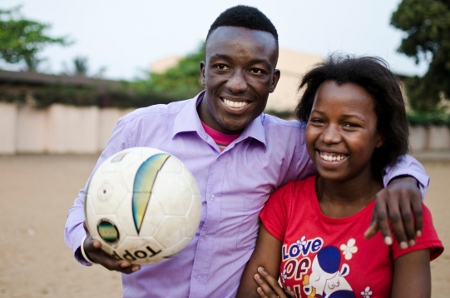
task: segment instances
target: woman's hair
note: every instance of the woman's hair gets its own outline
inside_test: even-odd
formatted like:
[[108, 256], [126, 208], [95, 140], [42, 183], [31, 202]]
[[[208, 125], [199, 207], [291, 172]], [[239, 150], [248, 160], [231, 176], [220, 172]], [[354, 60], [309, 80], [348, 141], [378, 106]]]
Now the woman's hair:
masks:
[[296, 116], [300, 121], [308, 122], [316, 93], [320, 85], [326, 81], [333, 81], [340, 85], [347, 83], [353, 83], [362, 87], [373, 97], [374, 103], [374, 111], [377, 117], [377, 129], [384, 139], [384, 144], [380, 148], [376, 148], [373, 154], [371, 163], [372, 171], [375, 177], [379, 178], [384, 174], [383, 170], [386, 166], [396, 164], [400, 156], [408, 153], [409, 141], [409, 131], [404, 102], [399, 80], [389, 69], [388, 65], [383, 59], [376, 57], [357, 57], [337, 55], [332, 55], [324, 62], [319, 64], [304, 76], [299, 87], [299, 91], [305, 88], [299, 103], [296, 108]]

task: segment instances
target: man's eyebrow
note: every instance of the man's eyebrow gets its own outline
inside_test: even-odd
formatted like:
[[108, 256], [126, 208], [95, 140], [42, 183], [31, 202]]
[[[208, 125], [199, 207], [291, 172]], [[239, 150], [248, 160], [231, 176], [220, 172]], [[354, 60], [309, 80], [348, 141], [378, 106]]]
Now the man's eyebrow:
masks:
[[[210, 56], [209, 61], [213, 60], [214, 59], [220, 59], [229, 60], [233, 60], [231, 56], [224, 54], [217, 53]], [[255, 58], [255, 59], [250, 60], [248, 64], [253, 64], [262, 63], [268, 65], [266, 66], [271, 66], [271, 64], [269, 60], [265, 59], [259, 59]]]
[[231, 57], [225, 54], [216, 53], [216, 54], [211, 55], [209, 59], [209, 60], [216, 59], [223, 59], [230, 60], [231, 58]]

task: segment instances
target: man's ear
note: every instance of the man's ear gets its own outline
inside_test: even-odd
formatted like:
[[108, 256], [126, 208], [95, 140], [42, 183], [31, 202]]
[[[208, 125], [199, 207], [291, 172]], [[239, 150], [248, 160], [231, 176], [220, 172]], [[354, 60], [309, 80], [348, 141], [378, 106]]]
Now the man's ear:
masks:
[[205, 63], [206, 62], [202, 61], [200, 63], [201, 80], [201, 83], [204, 87], [205, 85]]
[[270, 88], [270, 93], [274, 92], [275, 89], [279, 80], [280, 76], [280, 74], [281, 74], [279, 69], [275, 69], [272, 77], [272, 82]]

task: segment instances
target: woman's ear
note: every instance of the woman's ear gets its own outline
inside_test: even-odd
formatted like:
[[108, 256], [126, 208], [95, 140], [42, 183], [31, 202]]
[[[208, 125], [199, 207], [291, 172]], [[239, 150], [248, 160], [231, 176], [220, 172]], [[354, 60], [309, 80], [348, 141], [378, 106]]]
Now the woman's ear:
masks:
[[385, 137], [384, 134], [380, 133], [378, 133], [378, 139], [376, 144], [376, 148], [380, 148], [384, 145], [385, 141]]

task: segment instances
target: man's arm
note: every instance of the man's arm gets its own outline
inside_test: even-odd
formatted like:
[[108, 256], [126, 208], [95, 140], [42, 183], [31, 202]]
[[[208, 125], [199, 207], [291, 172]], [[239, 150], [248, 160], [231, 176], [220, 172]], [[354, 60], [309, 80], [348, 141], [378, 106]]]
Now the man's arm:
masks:
[[[140, 265], [131, 265], [128, 261], [120, 260], [116, 260], [101, 250], [101, 243], [93, 239], [85, 227], [84, 202], [85, 192], [83, 188], [79, 193], [67, 216], [64, 238], [66, 245], [71, 248], [77, 261], [84, 265], [90, 265], [93, 263], [97, 263], [110, 270], [115, 270], [124, 273], [131, 273], [139, 269]], [[97, 162], [92, 173], [94, 173], [101, 163], [110, 156], [130, 146], [131, 145], [126, 143], [127, 138], [126, 133], [126, 122], [119, 120], [113, 131], [112, 136], [107, 143], [105, 148]], [[82, 249], [84, 249], [84, 256], [82, 250]]]
[[422, 227], [422, 201], [425, 195], [429, 183], [429, 179], [422, 165], [410, 155], [404, 155], [401, 159], [395, 166], [386, 168], [386, 174], [383, 178], [385, 188], [376, 194], [375, 199], [375, 206], [371, 224], [365, 234], [366, 239], [374, 236], [379, 229], [388, 245], [392, 244], [392, 235], [389, 226], [389, 220], [390, 220], [398, 241], [401, 248], [406, 248], [410, 245], [414, 245], [416, 237], [421, 235]]

